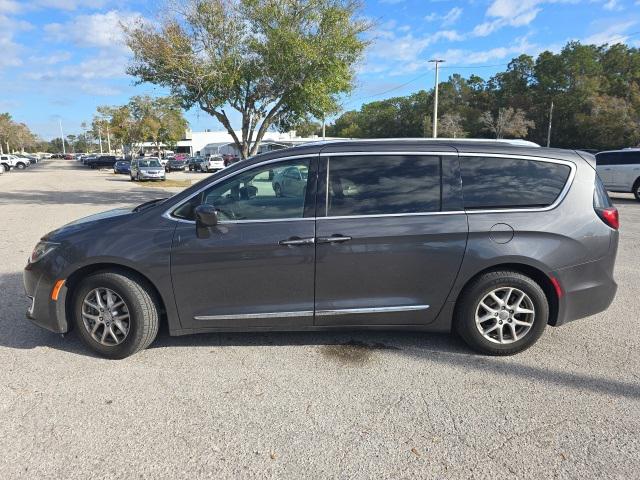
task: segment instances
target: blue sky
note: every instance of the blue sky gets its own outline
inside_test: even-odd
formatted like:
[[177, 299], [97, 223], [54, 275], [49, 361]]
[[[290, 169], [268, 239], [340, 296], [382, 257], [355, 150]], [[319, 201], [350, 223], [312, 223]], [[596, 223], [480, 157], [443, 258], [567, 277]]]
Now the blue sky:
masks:
[[[570, 39], [588, 43], [625, 42], [633, 46], [640, 46], [640, 0], [370, 0], [365, 2], [363, 14], [376, 23], [370, 35], [373, 42], [358, 70], [357, 87], [351, 96], [344, 99], [344, 109], [358, 108], [362, 103], [433, 87], [433, 68], [426, 60], [435, 57], [447, 59], [442, 72], [444, 78], [455, 72], [468, 76], [473, 73], [485, 78], [504, 68], [510, 59], [522, 53], [534, 55], [546, 49], [557, 51]], [[36, 133], [48, 139], [58, 134], [58, 118], [62, 121], [66, 133], [79, 133], [81, 121], [90, 121], [97, 105], [125, 104], [132, 95], [166, 93], [152, 85], [138, 85], [124, 72], [130, 55], [123, 43], [118, 23], [140, 17], [157, 18], [161, 0], [0, 0], [0, 112], [9, 111], [16, 120], [27, 123]], [[203, 112], [195, 110], [186, 114], [193, 130], [222, 129], [216, 121]]]

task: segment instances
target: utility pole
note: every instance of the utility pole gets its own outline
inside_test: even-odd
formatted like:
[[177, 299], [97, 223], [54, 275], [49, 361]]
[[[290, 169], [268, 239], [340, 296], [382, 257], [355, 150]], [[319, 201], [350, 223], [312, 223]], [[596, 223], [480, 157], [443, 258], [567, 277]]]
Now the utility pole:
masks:
[[62, 126], [61, 119], [59, 119], [59, 125], [61, 137], [62, 142], [63, 154], [66, 154], [65, 141]]
[[554, 105], [553, 101], [551, 101], [550, 109], [549, 114], [548, 133], [547, 136], [547, 148], [550, 147], [551, 134], [552, 128], [552, 121]]
[[438, 95], [439, 73], [439, 64], [446, 61], [442, 59], [431, 59], [428, 63], [435, 63], [435, 76], [434, 99], [434, 106], [432, 123], [433, 127], [433, 138], [437, 138], [438, 114]]
[[101, 137], [101, 129], [100, 125], [98, 125], [99, 143], [100, 153], [103, 154], [102, 140]]

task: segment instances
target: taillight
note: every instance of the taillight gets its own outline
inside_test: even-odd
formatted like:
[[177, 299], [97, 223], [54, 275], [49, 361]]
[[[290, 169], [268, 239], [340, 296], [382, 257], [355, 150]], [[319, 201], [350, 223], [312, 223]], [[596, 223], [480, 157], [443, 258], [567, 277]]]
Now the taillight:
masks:
[[603, 222], [613, 229], [618, 230], [620, 225], [619, 218], [619, 214], [617, 208], [613, 207], [606, 208], [596, 208], [595, 210], [596, 212]]

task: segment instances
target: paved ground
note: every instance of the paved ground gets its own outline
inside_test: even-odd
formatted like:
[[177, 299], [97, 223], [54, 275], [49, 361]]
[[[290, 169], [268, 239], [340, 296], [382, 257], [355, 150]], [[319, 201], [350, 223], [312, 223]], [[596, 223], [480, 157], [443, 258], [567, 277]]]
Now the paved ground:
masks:
[[91, 171], [64, 161], [51, 161], [27, 171], [0, 176], [0, 470], [2, 478], [201, 478], [640, 478], [640, 466], [640, 204], [623, 195], [615, 197], [622, 218], [622, 238], [616, 277], [621, 289], [609, 312], [556, 329], [549, 327], [535, 348], [512, 358], [488, 358], [471, 354], [459, 341], [448, 336], [406, 333], [300, 334], [220, 334], [175, 338], [162, 334], [152, 348], [124, 361], [107, 361], [90, 356], [73, 334], [64, 339], [32, 326], [25, 318], [21, 272], [29, 252], [42, 234], [77, 217], [116, 206], [136, 204], [157, 196], [158, 190], [127, 182], [106, 172]]

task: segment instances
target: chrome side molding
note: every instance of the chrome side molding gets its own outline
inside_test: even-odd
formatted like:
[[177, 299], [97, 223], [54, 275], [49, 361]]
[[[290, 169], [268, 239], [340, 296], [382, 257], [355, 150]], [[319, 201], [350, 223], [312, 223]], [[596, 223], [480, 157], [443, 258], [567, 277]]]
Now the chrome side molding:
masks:
[[[359, 308], [320, 310], [315, 311], [315, 316], [328, 316], [358, 314], [385, 313], [395, 313], [400, 312], [425, 310], [429, 308], [429, 305], [407, 305], [405, 306]], [[227, 320], [236, 319], [240, 320], [245, 319], [279, 318], [288, 317], [305, 317], [314, 316], [314, 311], [308, 310], [303, 311], [273, 312], [258, 313], [240, 314], [207, 315], [195, 316], [194, 320], [204, 321]]]
[[342, 315], [357, 314], [380, 313], [393, 313], [409, 311], [414, 311], [425, 310], [429, 308], [429, 305], [409, 305], [405, 306], [382, 307], [362, 308], [337, 309], [323, 310], [316, 310], [315, 315], [318, 316], [327, 316]]

